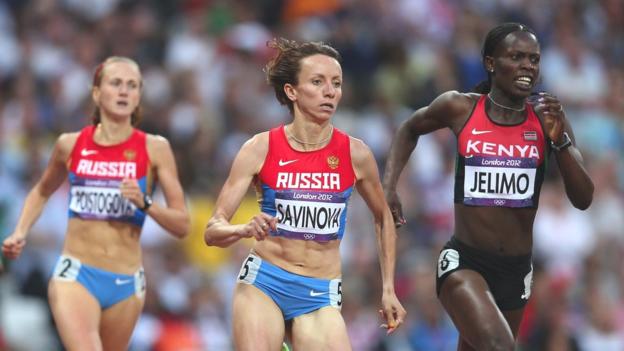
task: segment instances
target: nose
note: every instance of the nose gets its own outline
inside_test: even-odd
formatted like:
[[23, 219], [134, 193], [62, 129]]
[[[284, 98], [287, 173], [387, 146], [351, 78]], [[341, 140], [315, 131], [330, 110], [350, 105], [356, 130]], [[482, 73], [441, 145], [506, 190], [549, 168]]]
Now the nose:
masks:
[[129, 90], [129, 87], [127, 85], [123, 84], [121, 84], [119, 89], [119, 93], [123, 95], [127, 95]]
[[539, 64], [534, 62], [529, 58], [525, 58], [527, 59], [522, 60], [522, 68], [524, 68], [535, 71], [538, 68]]
[[323, 91], [323, 95], [327, 97], [333, 98], [336, 94], [336, 90], [338, 90], [332, 85], [334, 84], [328, 83], [330, 84], [326, 84], [324, 89]]

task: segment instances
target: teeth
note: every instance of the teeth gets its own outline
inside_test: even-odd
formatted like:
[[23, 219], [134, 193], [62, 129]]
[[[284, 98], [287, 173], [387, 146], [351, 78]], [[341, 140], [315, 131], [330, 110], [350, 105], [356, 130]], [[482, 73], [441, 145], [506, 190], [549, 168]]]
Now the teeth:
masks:
[[518, 77], [517, 80], [519, 81], [528, 82], [526, 83], [531, 83], [532, 79], [530, 77], [522, 76], [523, 77]]

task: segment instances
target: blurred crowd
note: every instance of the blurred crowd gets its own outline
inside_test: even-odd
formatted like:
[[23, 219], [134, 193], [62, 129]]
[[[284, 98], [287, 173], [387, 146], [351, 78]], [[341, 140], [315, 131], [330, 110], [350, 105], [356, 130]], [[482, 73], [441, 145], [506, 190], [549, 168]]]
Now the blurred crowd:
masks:
[[[342, 52], [344, 77], [343, 99], [334, 118], [335, 125], [369, 144], [382, 170], [395, 128], [414, 111], [445, 90], [467, 91], [485, 77], [480, 50], [486, 31], [504, 21], [528, 23], [538, 34], [542, 51], [540, 88], [558, 96], [573, 127], [579, 149], [596, 186], [593, 204], [586, 213], [573, 209], [566, 198], [554, 159], [550, 163], [534, 231], [534, 286], [519, 339], [521, 350], [554, 350], [624, 351], [624, 65], [624, 0], [495, 0], [2, 0], [0, 6], [0, 239], [12, 232], [25, 196], [47, 163], [56, 136], [89, 125], [92, 109], [90, 86], [96, 64], [111, 54], [133, 57], [141, 65], [144, 82], [142, 129], [168, 138], [173, 148], [192, 217], [192, 234], [182, 242], [171, 239], [157, 224], [148, 221], [142, 234], [148, 291], [145, 309], [133, 336], [131, 351], [231, 350], [230, 307], [236, 275], [251, 243], [243, 241], [227, 249], [209, 248], [203, 242], [203, 230], [236, 151], [252, 135], [289, 121], [288, 109], [278, 104], [264, 77], [263, 68], [272, 53], [265, 45], [271, 37], [326, 41]], [[379, 327], [380, 277], [371, 217], [359, 196], [351, 200], [347, 231], [342, 244], [344, 295], [343, 311], [354, 350], [456, 350], [457, 332], [436, 299], [434, 278], [438, 250], [453, 233], [454, 136], [447, 129], [422, 137], [398, 186], [408, 224], [399, 230], [397, 292], [409, 314], [405, 325], [390, 338]], [[25, 253], [16, 262], [6, 262], [0, 281], [0, 350], [61, 350], [46, 304], [46, 283], [60, 251], [67, 222], [67, 187], [56, 191], [30, 235]], [[252, 191], [234, 219], [243, 223], [259, 210]]]

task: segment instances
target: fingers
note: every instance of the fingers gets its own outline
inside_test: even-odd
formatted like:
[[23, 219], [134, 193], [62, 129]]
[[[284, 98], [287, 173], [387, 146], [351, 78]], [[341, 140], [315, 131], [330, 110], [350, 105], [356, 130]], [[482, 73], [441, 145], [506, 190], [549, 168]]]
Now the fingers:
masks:
[[138, 183], [135, 179], [123, 179], [119, 186], [120, 190], [122, 196], [127, 199], [134, 203], [135, 205], [140, 206], [142, 205], [143, 197], [143, 193]]
[[382, 319], [383, 319], [387, 322], [381, 324], [379, 328], [383, 328], [387, 329], [386, 334], [388, 335], [394, 332], [403, 323], [406, 313], [404, 309], [400, 305], [398, 308], [392, 307], [389, 311], [385, 311], [382, 309], [379, 310]]
[[557, 115], [563, 112], [563, 107], [561, 103], [556, 96], [545, 92], [540, 92], [536, 99], [535, 111], [540, 111], [547, 115]]
[[274, 231], [277, 230], [277, 218], [268, 215], [264, 213], [261, 213], [253, 218], [250, 225], [252, 231], [250, 234], [258, 240], [263, 240], [270, 235], [270, 231]]
[[403, 216], [399, 216], [395, 217], [393, 215], [394, 219], [395, 227], [398, 228], [399, 228], [406, 224], [406, 220]]
[[393, 218], [396, 229], [406, 224], [406, 220], [403, 215], [401, 208], [394, 207], [391, 211]]
[[2, 252], [4, 256], [10, 259], [16, 259], [21, 253], [27, 241], [24, 239], [7, 238], [4, 242], [2, 248]]

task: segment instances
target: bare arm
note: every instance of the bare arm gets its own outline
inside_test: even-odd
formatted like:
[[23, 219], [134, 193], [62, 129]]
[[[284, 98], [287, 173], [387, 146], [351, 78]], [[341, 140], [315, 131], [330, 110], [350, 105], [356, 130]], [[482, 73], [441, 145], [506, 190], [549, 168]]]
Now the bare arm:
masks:
[[351, 150], [352, 160], [357, 179], [356, 186], [358, 191], [366, 202], [373, 215], [377, 240], [383, 288], [382, 295], [382, 309], [389, 333], [395, 329], [405, 320], [406, 312], [396, 296], [394, 288], [394, 278], [396, 258], [396, 231], [390, 210], [383, 198], [383, 190], [381, 185], [376, 162], [369, 148], [361, 140], [351, 139]]
[[[181, 185], [179, 181], [177, 169], [171, 146], [167, 140], [160, 136], [148, 135], [147, 146], [151, 161], [155, 169], [156, 176], [163, 191], [166, 202], [166, 207], [154, 202], [146, 211], [157, 223], [177, 238], [184, 238], [189, 234], [190, 220], [184, 198], [184, 193]], [[121, 188], [122, 194], [133, 202], [138, 207], [142, 209], [145, 205], [143, 194], [135, 180], [125, 179], [122, 183]]]
[[256, 174], [260, 171], [268, 150], [268, 131], [255, 136], [244, 144], [235, 159], [227, 179], [218, 197], [213, 215], [210, 219], [204, 233], [204, 238], [207, 245], [212, 246], [226, 247], [245, 237], [254, 237], [258, 240], [262, 240], [267, 237], [270, 229], [276, 230], [277, 219], [264, 213], [258, 213], [248, 224], [234, 225], [229, 222], [240, 204]]
[[394, 137], [384, 171], [383, 184], [387, 201], [395, 221], [395, 225], [399, 226], [405, 223], [399, 198], [395, 191], [399, 177], [417, 143], [419, 136], [448, 126], [456, 132], [460, 129], [475, 103], [468, 95], [459, 93], [455, 91], [449, 91], [439, 96], [428, 106], [418, 109], [410, 118], [400, 125]]
[[549, 139], [553, 141], [556, 145], [562, 145], [564, 141], [564, 131], [567, 132], [572, 141], [572, 145], [560, 151], [553, 150], [557, 160], [559, 170], [562, 176], [566, 193], [573, 206], [579, 209], [584, 210], [590, 206], [593, 198], [594, 185], [586, 170], [583, 165], [583, 160], [580, 152], [575, 146], [575, 138], [571, 127], [565, 116], [564, 112], [559, 101], [553, 95], [542, 93], [539, 100], [534, 107], [536, 112], [541, 116], [544, 123], [545, 131]]
[[50, 196], [55, 192], [66, 179], [68, 173], [66, 162], [77, 139], [78, 133], [73, 133], [69, 134], [62, 134], [57, 140], [53, 152], [46, 168], [42, 176], [27, 196], [15, 229], [13, 233], [4, 240], [2, 248], [4, 255], [11, 259], [18, 258], [26, 242], [26, 238], [29, 233], [30, 229], [39, 217]]

